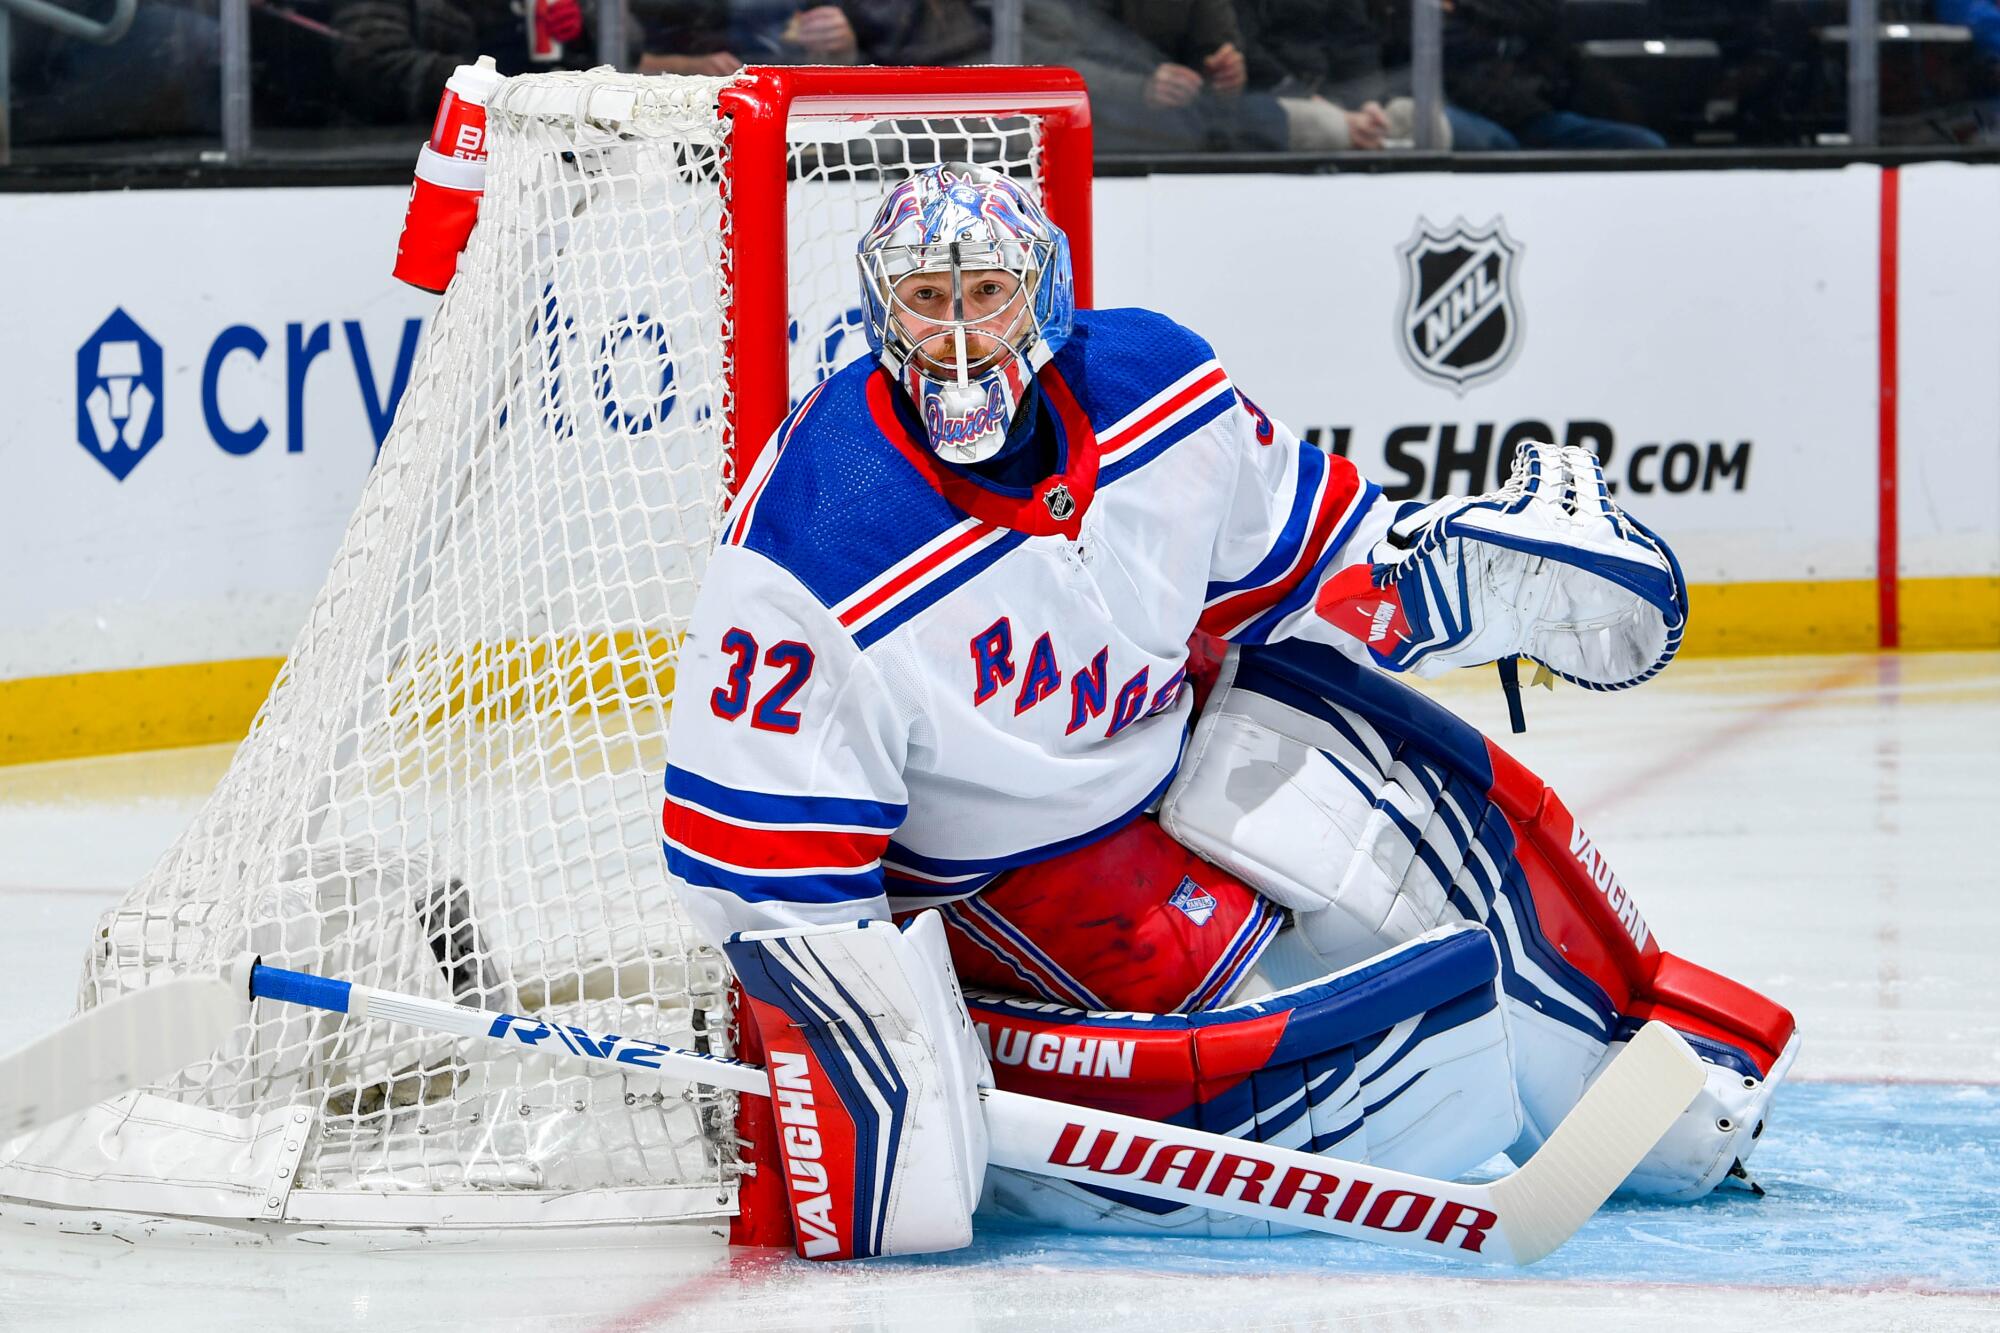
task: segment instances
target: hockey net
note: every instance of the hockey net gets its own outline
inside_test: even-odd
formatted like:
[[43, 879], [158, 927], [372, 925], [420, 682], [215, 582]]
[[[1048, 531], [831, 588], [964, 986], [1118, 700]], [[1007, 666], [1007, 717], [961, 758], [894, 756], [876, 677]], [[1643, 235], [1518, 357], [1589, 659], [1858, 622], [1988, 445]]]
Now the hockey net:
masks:
[[[83, 1006], [252, 950], [274, 965], [718, 1053], [732, 1051], [730, 981], [719, 954], [690, 932], [664, 870], [656, 826], [676, 650], [732, 480], [799, 394], [864, 349], [852, 247], [887, 183], [931, 162], [970, 159], [1046, 185], [1056, 157], [1067, 176], [1057, 220], [1087, 227], [1088, 137], [1051, 157], [1051, 124], [1074, 136], [1084, 119], [1073, 75], [1033, 71], [757, 71], [728, 80], [547, 73], [507, 81], [488, 110], [490, 160], [480, 222], [430, 330], [399, 413], [308, 620], [226, 775], [179, 842], [97, 928], [80, 990]], [[405, 1028], [265, 1003], [222, 1051], [146, 1095], [233, 1118], [284, 1108], [310, 1130], [275, 1220], [399, 1224], [543, 1217], [533, 1201], [562, 1198], [567, 1219], [638, 1220], [729, 1215], [742, 1169], [732, 1094], [535, 1054], [501, 1054]]]

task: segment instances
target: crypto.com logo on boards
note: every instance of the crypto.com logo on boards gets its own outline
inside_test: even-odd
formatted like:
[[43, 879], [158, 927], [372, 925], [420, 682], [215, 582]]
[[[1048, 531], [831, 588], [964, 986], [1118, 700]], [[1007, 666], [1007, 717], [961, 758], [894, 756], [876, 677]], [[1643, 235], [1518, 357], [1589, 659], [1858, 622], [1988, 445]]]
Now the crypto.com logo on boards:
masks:
[[121, 308], [117, 308], [78, 349], [76, 361], [77, 438], [82, 447], [121, 483], [161, 439], [164, 431], [163, 398], [163, 361], [160, 345]]
[[[198, 381], [202, 425], [210, 442], [225, 454], [240, 457], [256, 452], [268, 438], [282, 434], [286, 454], [303, 454], [308, 420], [306, 379], [314, 362], [325, 355], [334, 366], [335, 322], [292, 322], [271, 339], [250, 324], [232, 323], [209, 339]], [[77, 439], [83, 449], [121, 483], [165, 436], [165, 361], [161, 344], [121, 307], [114, 310], [77, 350], [75, 390]], [[402, 319], [393, 361], [380, 376], [360, 321], [339, 321], [356, 390], [376, 449], [381, 448], [411, 374], [425, 321]], [[283, 377], [283, 421], [270, 420], [241, 402], [225, 402], [224, 369], [233, 362], [275, 385]], [[322, 372], [320, 400], [327, 383]]]

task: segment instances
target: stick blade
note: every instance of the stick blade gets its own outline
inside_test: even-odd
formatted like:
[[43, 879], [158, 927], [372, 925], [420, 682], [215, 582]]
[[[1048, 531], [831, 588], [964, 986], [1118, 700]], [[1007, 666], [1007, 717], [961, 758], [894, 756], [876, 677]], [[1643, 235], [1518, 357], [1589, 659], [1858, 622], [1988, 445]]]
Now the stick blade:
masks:
[[1589, 1219], [1671, 1127], [1705, 1084], [1706, 1068], [1681, 1036], [1662, 1022], [1645, 1023], [1529, 1162], [1491, 1187], [1515, 1263], [1533, 1264], [1560, 1246]]
[[123, 995], [74, 1017], [59, 1028], [0, 1058], [0, 1141], [34, 1131], [93, 1104], [168, 1075], [214, 1053], [234, 1027], [249, 1015], [249, 997], [219, 975], [180, 977]]

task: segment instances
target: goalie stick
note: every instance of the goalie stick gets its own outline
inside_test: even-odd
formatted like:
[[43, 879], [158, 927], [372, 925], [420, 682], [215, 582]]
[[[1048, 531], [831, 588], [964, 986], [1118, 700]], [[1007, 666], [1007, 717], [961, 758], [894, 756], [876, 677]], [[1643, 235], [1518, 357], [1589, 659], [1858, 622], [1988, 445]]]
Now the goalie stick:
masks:
[[228, 973], [177, 977], [117, 997], [77, 1015], [61, 1027], [0, 1058], [0, 1142], [24, 1134], [128, 1090], [161, 1079], [214, 1054], [229, 1032], [250, 1015], [250, 999], [240, 977]]
[[[1546, 1257], [1588, 1220], [1691, 1102], [1705, 1080], [1702, 1065], [1681, 1037], [1661, 1022], [1646, 1023], [1527, 1164], [1492, 1183], [1462, 1184], [998, 1090], [982, 1090], [991, 1164], [1442, 1257], [1527, 1265]], [[0, 1063], [0, 1138], [21, 1133], [211, 1054], [244, 1014], [245, 997], [274, 1000], [625, 1067], [771, 1097], [773, 1075], [758, 1066], [630, 1038], [270, 967], [244, 956], [218, 977], [181, 978], [97, 1007]]]

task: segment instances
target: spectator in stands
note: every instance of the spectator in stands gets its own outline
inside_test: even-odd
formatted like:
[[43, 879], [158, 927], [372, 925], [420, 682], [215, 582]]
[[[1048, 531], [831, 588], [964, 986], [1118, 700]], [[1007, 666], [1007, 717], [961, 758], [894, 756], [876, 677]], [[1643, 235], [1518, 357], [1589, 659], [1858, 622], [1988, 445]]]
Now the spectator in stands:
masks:
[[[952, 65], [982, 62], [990, 57], [992, 38], [984, 7], [976, 11], [970, 0], [844, 0], [840, 3], [803, 4], [782, 0], [674, 0], [646, 9], [648, 52], [641, 69], [681, 73], [728, 73], [745, 63], [798, 64]], [[727, 68], [690, 68], [704, 59]], [[655, 50], [677, 53], [654, 56]]]
[[1564, 109], [1576, 86], [1580, 70], [1570, 43], [1561, 29], [1561, 0], [1440, 0], [1445, 11], [1444, 66], [1447, 96], [1458, 111], [1452, 117], [1460, 151], [1525, 148], [1536, 149], [1643, 150], [1666, 148], [1664, 137], [1641, 125], [1580, 115]]
[[2000, 0], [1935, 0], [1934, 9], [1939, 22], [1966, 27], [1971, 33], [1974, 46], [1988, 61], [2000, 64]]
[[[1414, 137], [1414, 102], [1407, 68], [1390, 69], [1385, 62], [1383, 42], [1367, 0], [1234, 0], [1243, 35], [1250, 87], [1280, 96], [1318, 98], [1348, 109], [1351, 148], [1370, 149], [1409, 143]], [[1459, 128], [1449, 107], [1434, 139], [1439, 147], [1452, 148]], [[1476, 135], [1481, 127], [1472, 125], [1468, 132]]]
[[[456, 66], [492, 54], [502, 73], [515, 74], [553, 68], [587, 69], [600, 63], [594, 26], [598, 6], [575, 0], [534, 0], [543, 36], [561, 46], [559, 58], [537, 61], [531, 57], [528, 21], [506, 0], [335, 0], [331, 23], [344, 39], [333, 60], [351, 112], [363, 120], [381, 124], [427, 123], [434, 117], [443, 86]], [[627, 21], [635, 43], [623, 64], [636, 64], [638, 24]]]
[[1974, 49], [1979, 57], [1981, 81], [1971, 110], [1976, 122], [1962, 135], [1967, 141], [1981, 143], [2000, 143], [2000, 89], [2000, 0], [1934, 0], [1935, 17], [1941, 22], [1965, 27], [1970, 31]]
[[[63, 143], [174, 135], [213, 137], [220, 130], [219, 27], [214, 16], [160, 0], [140, 4], [124, 34], [102, 45], [66, 35], [22, 17], [11, 24], [11, 135], [18, 144]], [[110, 6], [83, 6], [101, 12]]]
[[1083, 74], [1090, 91], [1098, 148], [1114, 152], [1258, 151], [1324, 151], [1378, 145], [1389, 132], [1383, 107], [1364, 107], [1352, 113], [1321, 98], [1251, 91], [1242, 35], [1230, 0], [1025, 0], [1023, 46], [1027, 62], [1069, 65]]

